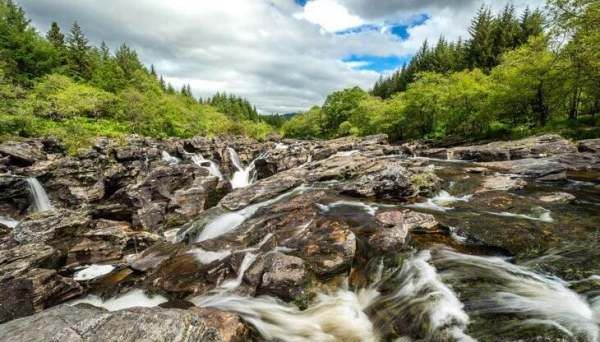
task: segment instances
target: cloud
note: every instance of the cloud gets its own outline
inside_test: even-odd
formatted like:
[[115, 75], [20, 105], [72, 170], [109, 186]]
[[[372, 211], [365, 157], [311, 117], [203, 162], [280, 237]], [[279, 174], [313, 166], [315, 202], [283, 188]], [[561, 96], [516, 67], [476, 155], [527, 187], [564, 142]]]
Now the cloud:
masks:
[[[263, 112], [289, 112], [307, 109], [316, 104], [321, 104], [328, 93], [335, 90], [356, 85], [369, 89], [386, 68], [393, 68], [394, 61], [399, 63], [417, 50], [424, 38], [435, 39], [442, 33], [451, 38], [466, 34], [466, 26], [478, 5], [476, 1], [451, 1], [465, 7], [455, 8], [435, 4], [430, 0], [424, 1], [429, 6], [420, 6], [417, 1], [343, 0], [232, 0], [208, 1], [169, 0], [139, 0], [133, 1], [111, 0], [16, 0], [30, 16], [35, 27], [45, 32], [52, 21], [58, 21], [65, 32], [76, 19], [92, 43], [97, 45], [104, 40], [113, 49], [124, 42], [136, 49], [145, 64], [154, 64], [157, 70], [177, 87], [189, 83], [196, 96], [207, 97], [218, 91], [227, 91], [246, 97]], [[430, 18], [423, 22], [410, 21], [422, 14]], [[403, 25], [404, 32], [392, 32], [393, 25]]]

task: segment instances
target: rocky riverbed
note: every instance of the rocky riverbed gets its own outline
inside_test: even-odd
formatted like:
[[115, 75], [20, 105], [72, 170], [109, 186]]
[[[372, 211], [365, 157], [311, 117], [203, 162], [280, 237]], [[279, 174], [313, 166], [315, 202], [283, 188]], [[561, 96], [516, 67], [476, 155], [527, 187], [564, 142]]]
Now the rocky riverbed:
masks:
[[392, 145], [382, 136], [316, 141], [285, 140], [261, 142], [239, 137], [156, 140], [133, 136], [122, 140], [99, 138], [92, 147], [69, 156], [54, 138], [0, 143], [0, 341], [523, 341], [600, 341], [600, 139], [575, 142], [553, 135], [471, 146], [435, 147], [421, 142]]

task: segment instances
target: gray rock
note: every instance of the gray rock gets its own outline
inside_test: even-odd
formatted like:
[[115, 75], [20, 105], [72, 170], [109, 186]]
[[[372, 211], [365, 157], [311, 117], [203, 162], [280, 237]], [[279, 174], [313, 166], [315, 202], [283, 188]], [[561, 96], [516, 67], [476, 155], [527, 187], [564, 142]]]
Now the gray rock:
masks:
[[74, 306], [62, 305], [35, 315], [0, 325], [0, 340], [7, 341], [56, 342], [98, 342], [113, 341], [117, 342], [168, 341], [187, 342], [200, 341], [215, 342], [240, 341], [247, 337], [248, 330], [236, 315], [214, 310], [193, 309], [189, 310], [154, 308], [134, 308], [112, 312], [84, 304]]

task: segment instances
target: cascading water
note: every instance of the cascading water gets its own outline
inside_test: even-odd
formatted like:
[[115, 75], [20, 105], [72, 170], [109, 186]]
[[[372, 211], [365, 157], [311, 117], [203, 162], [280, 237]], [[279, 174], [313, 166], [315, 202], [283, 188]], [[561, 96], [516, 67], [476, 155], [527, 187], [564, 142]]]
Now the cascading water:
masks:
[[30, 193], [33, 198], [34, 203], [34, 207], [37, 212], [49, 211], [54, 209], [50, 201], [46, 192], [40, 182], [34, 177], [30, 177], [26, 179], [28, 184]]
[[256, 178], [255, 165], [256, 160], [264, 158], [264, 155], [260, 155], [256, 158], [250, 162], [250, 163], [247, 167], [243, 167], [238, 154], [233, 148], [228, 147], [228, 150], [230, 157], [232, 163], [236, 169], [232, 176], [231, 181], [230, 180], [233, 189], [246, 187], [254, 182], [255, 178]]
[[20, 222], [9, 217], [4, 216], [0, 215], [0, 224], [10, 228], [15, 228]]
[[170, 165], [174, 165], [179, 164], [181, 160], [178, 158], [169, 154], [167, 151], [162, 151], [161, 154], [162, 160], [169, 164]]
[[576, 341], [598, 341], [600, 337], [600, 313], [597, 306], [598, 296], [586, 299], [569, 288], [569, 283], [558, 278], [536, 273], [524, 267], [512, 264], [501, 258], [476, 256], [464, 254], [445, 249], [439, 249], [434, 252], [433, 263], [444, 269], [441, 275], [442, 279], [459, 287], [465, 296], [469, 297], [467, 305], [475, 315], [515, 315], [519, 318], [504, 324], [495, 324], [493, 328], [494, 334], [539, 326], [556, 329]]
[[197, 238], [195, 242], [199, 242], [212, 239], [235, 230], [238, 227], [245, 221], [251, 217], [261, 208], [268, 206], [285, 198], [302, 192], [306, 190], [306, 187], [300, 186], [275, 198], [262, 202], [254, 204], [240, 210], [223, 214], [217, 217], [204, 226], [203, 230]]
[[219, 178], [219, 180], [223, 180], [224, 178], [219, 168], [219, 167], [214, 161], [206, 159], [200, 154], [199, 153], [191, 156], [191, 159], [194, 164], [207, 170], [209, 173], [211, 175]]

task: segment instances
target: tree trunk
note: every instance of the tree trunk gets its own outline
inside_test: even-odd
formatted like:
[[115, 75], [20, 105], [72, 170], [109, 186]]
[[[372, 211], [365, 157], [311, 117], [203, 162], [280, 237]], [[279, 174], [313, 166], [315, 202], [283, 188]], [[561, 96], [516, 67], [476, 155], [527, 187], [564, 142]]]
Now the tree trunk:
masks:
[[579, 102], [580, 100], [580, 96], [581, 90], [580, 92], [580, 87], [577, 86], [573, 92], [573, 93], [570, 104], [569, 114], [569, 118], [570, 120], [574, 120], [577, 118]]

